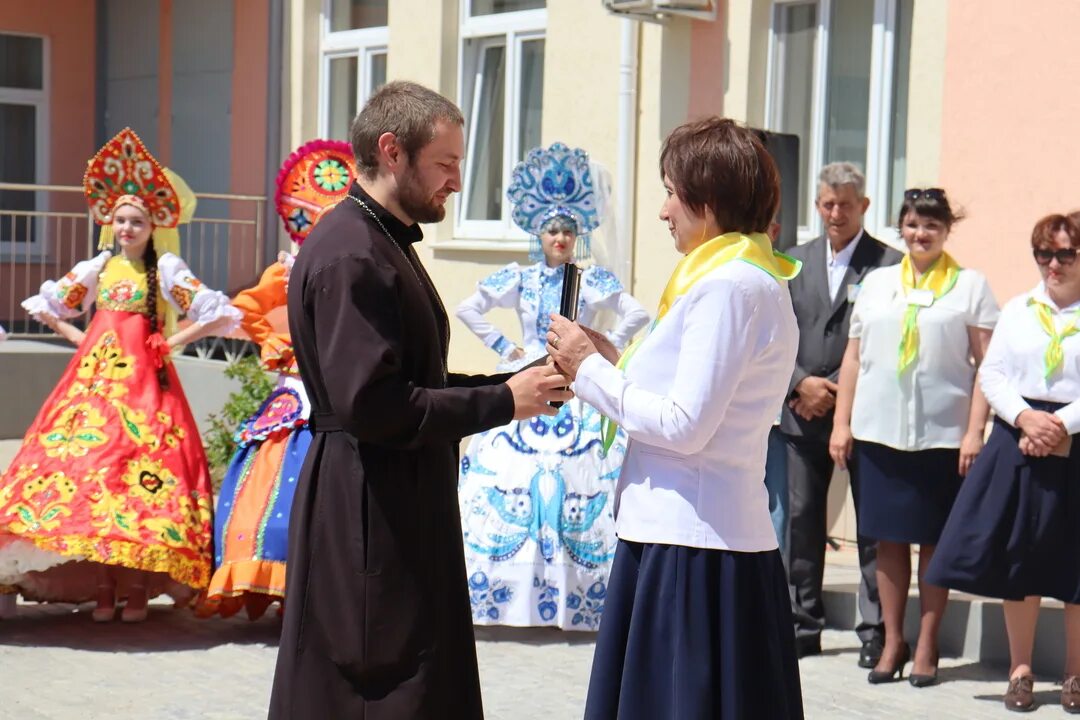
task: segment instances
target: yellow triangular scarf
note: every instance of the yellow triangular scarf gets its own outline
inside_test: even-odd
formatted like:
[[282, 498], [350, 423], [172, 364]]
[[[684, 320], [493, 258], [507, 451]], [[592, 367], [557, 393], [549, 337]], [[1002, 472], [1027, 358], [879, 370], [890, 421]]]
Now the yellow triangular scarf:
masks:
[[1059, 333], [1056, 328], [1053, 308], [1031, 296], [1028, 302], [1028, 306], [1035, 306], [1037, 317], [1042, 328], [1050, 338], [1050, 342], [1044, 356], [1044, 378], [1048, 380], [1056, 370], [1061, 367], [1064, 361], [1064, 353], [1062, 347], [1062, 340], [1080, 332], [1080, 310], [1076, 311]]
[[[744, 261], [757, 267], [777, 280], [791, 280], [800, 272], [802, 265], [801, 261], [774, 250], [768, 236], [763, 233], [745, 234], [734, 232], [719, 236], [707, 241], [683, 257], [673, 271], [662, 294], [656, 315], [645, 336], [633, 342], [620, 357], [616, 367], [623, 371], [644, 340], [653, 330], [680, 297], [684, 295], [700, 280], [722, 265], [735, 260]], [[609, 450], [614, 441], [618, 426], [604, 416], [601, 425], [604, 453]]]
[[[900, 264], [901, 282], [905, 297], [913, 290], [931, 290], [935, 302], [952, 290], [956, 283], [962, 269], [948, 253], [943, 253], [916, 282], [910, 254], [905, 254]], [[919, 337], [917, 318], [921, 305], [909, 304], [904, 316], [902, 328], [902, 335], [899, 347], [898, 375], [902, 375], [918, 356]]]

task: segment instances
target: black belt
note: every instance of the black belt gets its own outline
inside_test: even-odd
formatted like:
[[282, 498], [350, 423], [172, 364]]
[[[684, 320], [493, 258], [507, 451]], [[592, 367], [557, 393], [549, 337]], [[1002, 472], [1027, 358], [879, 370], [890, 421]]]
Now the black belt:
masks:
[[344, 429], [336, 415], [332, 413], [312, 413], [309, 419], [309, 427], [313, 433], [326, 433], [343, 432]]

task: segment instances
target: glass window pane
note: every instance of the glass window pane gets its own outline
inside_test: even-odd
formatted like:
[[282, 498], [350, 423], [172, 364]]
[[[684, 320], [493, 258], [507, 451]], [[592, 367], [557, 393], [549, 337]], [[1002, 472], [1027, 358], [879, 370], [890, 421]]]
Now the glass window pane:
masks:
[[26, 89], [43, 89], [43, 39], [36, 37], [0, 34], [0, 86], [4, 87]]
[[358, 84], [358, 61], [356, 56], [329, 58], [329, 67], [327, 89], [327, 126], [329, 139], [348, 140], [350, 123], [358, 110], [357, 88]]
[[330, 32], [376, 27], [382, 27], [388, 25], [388, 0], [331, 0], [330, 7]]
[[[796, 135], [799, 139], [799, 175], [802, 187], [813, 181], [814, 173], [809, 164], [811, 147], [814, 71], [817, 35], [817, 3], [779, 5], [777, 23], [778, 69], [774, 100], [778, 108], [773, 124], [778, 132]], [[799, 226], [810, 225], [809, 192], [800, 192], [798, 215]]]
[[521, 79], [519, 113], [519, 129], [517, 155], [516, 160], [521, 161], [529, 150], [540, 145], [541, 139], [541, 124], [543, 93], [544, 61], [545, 39], [523, 41], [521, 48]]
[[832, 5], [826, 85], [827, 98], [825, 140], [825, 163], [847, 161], [855, 163], [865, 170], [866, 166], [874, 3], [863, 0], [834, 0]]
[[[0, 182], [23, 183], [36, 183], [36, 133], [37, 111], [33, 105], [0, 104], [0, 148], [5, 149], [0, 155]], [[4, 211], [31, 211], [35, 209], [35, 193], [20, 191], [0, 191], [0, 242], [33, 241], [32, 233], [33, 225], [27, 218], [4, 215]]]
[[498, 220], [502, 219], [503, 187], [504, 102], [506, 78], [506, 54], [504, 45], [486, 45], [482, 50], [473, 91], [479, 95], [471, 109], [469, 151], [474, 155], [469, 169], [470, 176], [467, 180], [468, 200], [465, 217], [469, 220]]
[[471, 0], [470, 11], [470, 16], [476, 16], [545, 8], [547, 0]]
[[387, 53], [383, 51], [371, 53], [369, 57], [369, 85], [366, 93], [366, 97], [370, 97], [373, 93], [381, 87], [386, 84], [387, 74]]
[[886, 221], [891, 225], [898, 222], [898, 215], [902, 200], [907, 178], [907, 123], [909, 108], [908, 94], [909, 94], [912, 16], [914, 0], [899, 0], [897, 7], [897, 19], [895, 29], [895, 40], [892, 97], [892, 118], [890, 144], [890, 167], [887, 214]]

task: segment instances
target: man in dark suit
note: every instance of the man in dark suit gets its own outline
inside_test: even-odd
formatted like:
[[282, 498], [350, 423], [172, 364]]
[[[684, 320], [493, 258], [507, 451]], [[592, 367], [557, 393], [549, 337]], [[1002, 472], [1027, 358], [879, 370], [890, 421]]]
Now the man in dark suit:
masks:
[[[789, 285], [800, 332], [799, 351], [780, 427], [787, 453], [789, 492], [789, 521], [787, 542], [784, 553], [789, 576], [799, 657], [821, 653], [820, 636], [825, 620], [822, 592], [825, 555], [828, 487], [835, 468], [828, 451], [839, 370], [847, 344], [850, 314], [863, 277], [875, 268], [898, 263], [903, 255], [871, 237], [861, 226], [870, 200], [864, 196], [865, 180], [858, 168], [848, 162], [826, 165], [820, 174], [816, 206], [824, 225], [824, 235], [789, 252], [803, 262], [803, 270]], [[858, 538], [861, 575], [859, 594], [860, 623], [855, 630], [863, 643], [858, 664], [862, 667], [873, 667], [880, 656], [884, 636], [876, 579], [876, 545]], [[859, 489], [857, 471], [850, 479], [857, 508]]]

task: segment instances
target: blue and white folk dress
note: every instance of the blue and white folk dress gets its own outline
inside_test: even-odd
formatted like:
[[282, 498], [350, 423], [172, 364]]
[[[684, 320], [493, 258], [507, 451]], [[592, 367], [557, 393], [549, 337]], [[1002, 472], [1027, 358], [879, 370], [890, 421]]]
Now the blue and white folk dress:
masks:
[[[616, 548], [613, 514], [614, 489], [627, 443], [621, 430], [606, 456], [602, 449], [600, 413], [576, 399], [564, 404], [558, 414], [510, 423], [474, 436], [460, 465], [459, 496], [468, 578], [474, 622], [481, 625], [550, 626], [576, 630], [597, 630], [604, 603], [610, 566]], [[564, 269], [540, 263], [526, 268], [513, 263], [480, 282], [476, 293], [459, 306], [457, 314], [486, 345], [505, 358], [499, 368], [512, 370], [546, 354], [545, 341], [551, 314], [559, 310]], [[591, 326], [600, 310], [608, 310], [619, 318], [614, 329], [605, 334], [620, 349], [649, 321], [648, 314], [609, 270], [593, 265], [583, 270], [578, 316], [581, 325]], [[494, 307], [515, 308], [521, 321], [525, 358], [513, 363], [505, 360], [515, 346], [482, 316]]]

